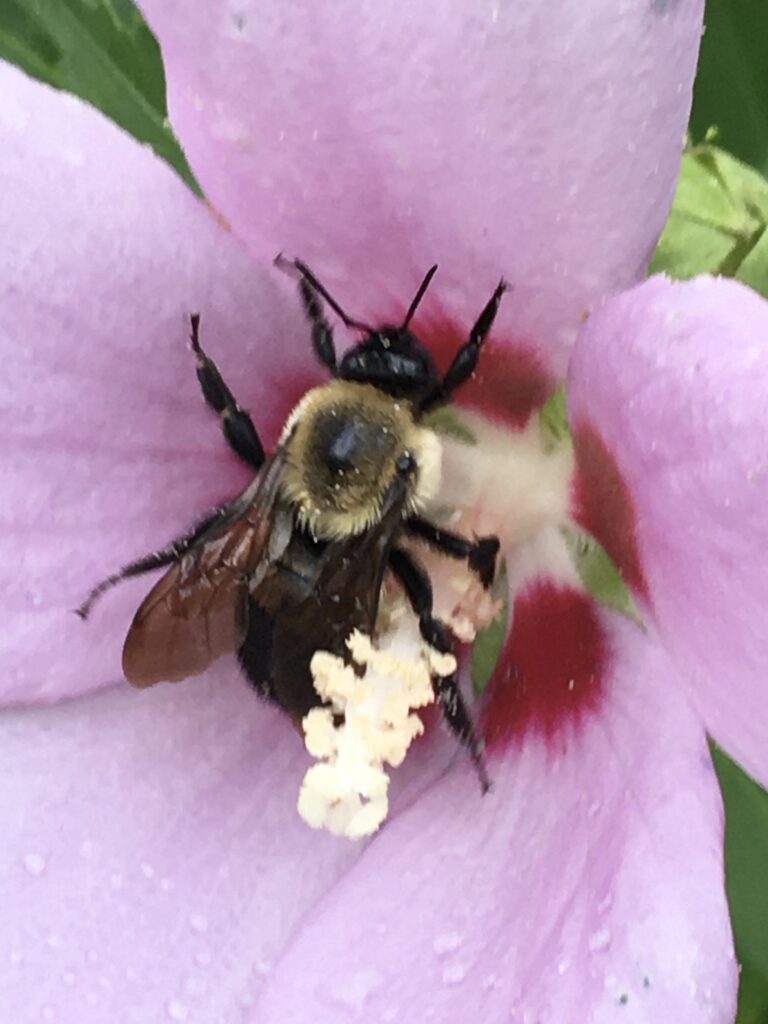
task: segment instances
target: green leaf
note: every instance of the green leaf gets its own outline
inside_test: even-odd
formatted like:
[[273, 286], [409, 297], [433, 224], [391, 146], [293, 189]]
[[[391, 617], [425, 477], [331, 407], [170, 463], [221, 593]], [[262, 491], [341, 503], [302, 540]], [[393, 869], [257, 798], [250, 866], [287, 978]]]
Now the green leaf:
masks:
[[768, 793], [748, 776], [720, 750], [713, 745], [713, 757], [726, 807], [725, 853], [727, 889], [738, 958], [743, 966], [740, 985], [738, 1024], [764, 1024], [768, 1019], [768, 887], [765, 882], [768, 871]]
[[681, 280], [706, 272], [737, 278], [768, 298], [768, 182], [753, 169], [717, 147], [706, 143], [691, 148], [684, 155], [676, 194], [669, 220], [661, 237], [650, 268], [652, 273], [663, 271]]
[[598, 601], [621, 614], [631, 618], [638, 623], [642, 622], [631, 595], [617, 568], [602, 546], [593, 538], [571, 526], [563, 530], [573, 561], [583, 585]]
[[768, 175], [768, 60], [766, 56], [766, 42], [768, 38], [768, 3], [764, 0], [706, 0], [706, 30], [703, 36], [694, 96], [691, 130], [695, 138], [702, 138], [709, 127], [716, 124], [724, 147]]
[[562, 382], [542, 407], [540, 415], [540, 421], [545, 451], [550, 451], [561, 444], [570, 440], [570, 432], [568, 424], [565, 386]]
[[136, 7], [127, 0], [0, 0], [0, 56], [20, 66], [28, 73], [52, 85], [73, 93], [93, 104], [139, 140], [149, 144], [160, 157], [171, 164], [192, 188], [199, 192], [182, 152], [167, 122], [164, 71], [158, 45]]
[[477, 445], [477, 439], [470, 429], [461, 420], [455, 408], [448, 406], [442, 406], [428, 413], [423, 419], [423, 423], [435, 432], [467, 445]]

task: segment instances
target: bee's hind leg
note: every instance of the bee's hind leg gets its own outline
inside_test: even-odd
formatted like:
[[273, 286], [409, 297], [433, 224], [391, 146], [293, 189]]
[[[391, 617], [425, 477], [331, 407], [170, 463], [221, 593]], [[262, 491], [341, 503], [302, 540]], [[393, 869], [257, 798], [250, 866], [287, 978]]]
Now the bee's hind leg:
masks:
[[[453, 654], [453, 642], [448, 627], [433, 615], [433, 592], [428, 574], [408, 553], [398, 548], [392, 548], [387, 564], [404, 589], [419, 622], [420, 631], [425, 641], [438, 652], [445, 654]], [[435, 688], [443, 716], [451, 731], [468, 750], [477, 771], [483, 793], [491, 788], [484, 761], [480, 742], [477, 737], [471, 717], [458, 684], [456, 672], [446, 676], [436, 676]]]
[[239, 406], [232, 393], [224, 381], [218, 368], [202, 348], [199, 341], [199, 314], [192, 314], [190, 318], [191, 330], [190, 342], [197, 364], [197, 377], [206, 402], [221, 418], [222, 431], [229, 445], [237, 455], [254, 469], [260, 469], [265, 460], [265, 453], [260, 439], [249, 414]]

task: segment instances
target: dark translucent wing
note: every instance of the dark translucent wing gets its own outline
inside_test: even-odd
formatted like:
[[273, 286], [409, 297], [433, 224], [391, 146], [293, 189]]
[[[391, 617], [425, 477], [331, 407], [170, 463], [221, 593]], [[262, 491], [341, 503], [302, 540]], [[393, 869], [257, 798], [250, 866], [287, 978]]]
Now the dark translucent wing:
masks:
[[245, 633], [246, 602], [248, 582], [259, 574], [273, 554], [272, 547], [288, 541], [290, 524], [276, 525], [276, 498], [285, 458], [284, 448], [279, 448], [221, 521], [211, 528], [178, 563], [171, 567], [150, 592], [137, 611], [127, 636], [123, 651], [123, 670], [128, 681], [138, 687], [147, 687], [161, 681], [177, 681], [202, 672], [217, 658], [239, 646]]
[[[393, 538], [401, 524], [406, 495], [405, 486], [398, 480], [389, 492], [381, 518], [370, 530], [356, 536], [329, 543], [322, 556], [317, 577], [311, 593], [301, 599], [284, 599], [281, 585], [267, 573], [263, 585], [254, 592], [252, 598], [266, 613], [267, 636], [258, 633], [258, 620], [254, 619], [241, 660], [266, 672], [266, 666], [247, 650], [248, 646], [265, 644], [269, 651], [269, 695], [298, 720], [319, 702], [309, 668], [314, 653], [319, 650], [329, 651], [341, 657], [349, 656], [346, 641], [355, 628], [372, 635], [375, 625], [383, 577]], [[257, 686], [265, 681], [252, 675]]]

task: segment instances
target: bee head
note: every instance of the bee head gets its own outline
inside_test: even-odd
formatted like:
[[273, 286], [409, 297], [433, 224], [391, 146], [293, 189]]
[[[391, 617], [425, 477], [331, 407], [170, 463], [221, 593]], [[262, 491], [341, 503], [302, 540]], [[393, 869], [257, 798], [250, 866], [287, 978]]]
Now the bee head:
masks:
[[285, 497], [295, 506], [299, 520], [319, 539], [336, 539], [365, 531], [378, 521], [388, 489], [407, 466], [407, 485], [409, 489], [406, 512], [414, 511], [433, 495], [439, 482], [440, 446], [435, 433], [417, 423], [410, 404], [392, 397], [373, 385], [338, 380], [312, 390], [302, 400], [287, 422], [284, 434], [288, 457], [282, 486]]

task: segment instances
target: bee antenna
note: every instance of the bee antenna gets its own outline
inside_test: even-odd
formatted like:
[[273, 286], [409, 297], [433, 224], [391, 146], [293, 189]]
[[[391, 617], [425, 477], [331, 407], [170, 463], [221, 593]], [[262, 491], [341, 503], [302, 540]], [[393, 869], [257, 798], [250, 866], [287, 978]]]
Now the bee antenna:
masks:
[[401, 329], [407, 328], [434, 276], [438, 268], [438, 264], [434, 264], [427, 272], [421, 283], [404, 319]]
[[367, 324], [349, 317], [303, 261], [296, 259], [291, 260], [278, 253], [274, 260], [274, 264], [279, 268], [288, 272], [296, 270], [312, 289], [319, 294], [336, 313], [342, 321], [346, 327], [367, 332], [372, 335], [375, 331]]

